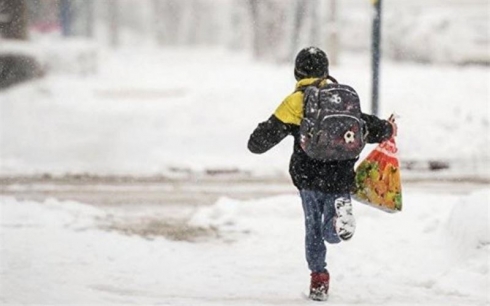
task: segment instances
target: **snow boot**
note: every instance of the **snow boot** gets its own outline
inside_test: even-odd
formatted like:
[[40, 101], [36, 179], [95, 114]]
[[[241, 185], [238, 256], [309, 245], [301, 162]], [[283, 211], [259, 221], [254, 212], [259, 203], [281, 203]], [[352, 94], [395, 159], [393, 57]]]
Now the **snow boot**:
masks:
[[315, 272], [311, 273], [311, 277], [310, 292], [309, 297], [311, 300], [320, 301], [324, 301], [328, 299], [329, 281], [330, 277], [328, 272], [326, 271], [324, 272]]
[[352, 211], [352, 203], [350, 199], [341, 197], [335, 200], [336, 217], [333, 220], [336, 231], [340, 239], [345, 240], [349, 240], [354, 235], [356, 225], [354, 217]]

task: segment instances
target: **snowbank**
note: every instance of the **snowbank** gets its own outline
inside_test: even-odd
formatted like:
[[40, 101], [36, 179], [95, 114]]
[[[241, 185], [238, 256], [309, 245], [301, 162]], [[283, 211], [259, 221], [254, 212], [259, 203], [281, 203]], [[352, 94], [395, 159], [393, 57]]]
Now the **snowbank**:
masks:
[[454, 206], [447, 224], [448, 230], [461, 247], [467, 249], [484, 248], [490, 246], [490, 211], [489, 207], [490, 203], [490, 190], [487, 189], [473, 194], [470, 196], [463, 199], [459, 204]]
[[93, 75], [97, 72], [98, 62], [98, 48], [95, 43], [87, 40], [72, 38], [73, 39], [45, 40], [38, 40], [34, 42], [28, 42], [5, 40], [1, 41], [0, 53], [5, 54], [22, 54], [31, 56], [37, 59], [43, 67], [43, 72], [51, 74], [67, 74], [83, 76]]
[[[0, 288], [0, 301], [6, 304], [127, 304], [212, 305], [295, 305], [310, 304], [301, 295], [308, 288], [309, 275], [304, 258], [303, 218], [299, 196], [280, 196], [261, 200], [241, 201], [222, 199], [213, 206], [198, 209], [190, 224], [218, 229], [219, 237], [196, 243], [170, 241], [163, 238], [148, 239], [103, 231], [96, 226], [108, 217], [106, 213], [83, 204], [50, 200], [44, 203], [22, 202], [9, 198], [0, 198]], [[337, 305], [489, 305], [489, 276], [488, 211], [482, 213], [481, 209], [488, 209], [488, 189], [470, 196], [424, 193], [406, 190], [404, 211], [395, 215], [384, 213], [358, 203], [354, 207], [358, 225], [356, 234], [350, 242], [328, 247], [328, 267], [332, 275], [330, 305]], [[476, 209], [466, 209], [469, 204]]]
[[[488, 291], [490, 287], [490, 269], [488, 258], [490, 254], [489, 231], [490, 217], [488, 208], [490, 188], [467, 196], [455, 196], [407, 192], [404, 196], [405, 206], [403, 212], [393, 215], [379, 211], [358, 203], [354, 208], [358, 225], [355, 238], [348, 243], [328, 247], [328, 267], [333, 277], [331, 302], [344, 304], [357, 303], [369, 305], [382, 304], [453, 305], [461, 304], [483, 305], [490, 302]], [[190, 223], [203, 227], [207, 225], [233, 235], [237, 239], [237, 234], [250, 233], [271, 238], [270, 249], [278, 248], [280, 253], [292, 251], [283, 245], [284, 239], [295, 240], [296, 247], [301, 248], [299, 233], [304, 233], [300, 222], [302, 215], [299, 199], [294, 197], [280, 197], [242, 203], [224, 198], [212, 207], [201, 209]], [[468, 302], [452, 300], [464, 297]], [[273, 239], [279, 239], [274, 244]]]

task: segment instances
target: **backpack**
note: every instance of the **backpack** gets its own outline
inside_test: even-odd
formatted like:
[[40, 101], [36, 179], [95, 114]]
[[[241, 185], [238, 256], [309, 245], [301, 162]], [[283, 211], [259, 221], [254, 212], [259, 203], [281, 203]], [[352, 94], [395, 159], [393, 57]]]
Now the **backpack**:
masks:
[[365, 144], [364, 137], [364, 121], [361, 120], [361, 110], [359, 97], [355, 90], [349, 86], [337, 83], [335, 79], [331, 78], [335, 83], [322, 86], [318, 86], [325, 79], [321, 79], [301, 90], [304, 91], [304, 116], [300, 126], [300, 146], [309, 157], [317, 160], [330, 161], [338, 161], [358, 158]]

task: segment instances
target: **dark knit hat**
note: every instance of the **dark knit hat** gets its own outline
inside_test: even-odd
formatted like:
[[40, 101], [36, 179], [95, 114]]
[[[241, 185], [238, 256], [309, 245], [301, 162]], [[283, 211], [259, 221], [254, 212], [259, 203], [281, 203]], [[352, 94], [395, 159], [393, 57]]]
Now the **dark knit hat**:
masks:
[[294, 72], [296, 80], [300, 80], [306, 78], [319, 78], [328, 76], [328, 70], [329, 64], [327, 56], [325, 52], [320, 49], [316, 47], [308, 47], [301, 50], [296, 57], [295, 62], [295, 68]]

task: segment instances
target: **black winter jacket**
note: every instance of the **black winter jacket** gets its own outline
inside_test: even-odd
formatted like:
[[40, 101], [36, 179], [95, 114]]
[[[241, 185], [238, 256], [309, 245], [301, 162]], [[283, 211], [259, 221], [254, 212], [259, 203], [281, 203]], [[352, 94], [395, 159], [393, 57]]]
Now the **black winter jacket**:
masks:
[[[258, 154], [264, 153], [276, 145], [288, 135], [294, 136], [294, 143], [293, 152], [291, 157], [289, 170], [293, 183], [299, 190], [311, 190], [320, 191], [328, 193], [343, 193], [353, 191], [355, 174], [354, 170], [354, 166], [357, 159], [329, 162], [313, 159], [307, 156], [300, 146], [299, 127], [298, 120], [284, 115], [284, 109], [288, 109], [289, 112], [294, 112], [292, 105], [302, 103], [302, 94], [291, 100], [292, 95], [287, 98], [274, 114], [267, 121], [260, 123], [251, 135], [248, 144], [248, 149], [252, 152]], [[386, 120], [382, 120], [372, 115], [362, 114], [361, 118], [365, 123], [368, 132], [366, 142], [371, 143], [378, 143], [388, 139], [392, 136], [393, 130], [391, 124]], [[305, 86], [300, 82], [297, 86]], [[282, 121], [279, 117], [283, 117]]]

